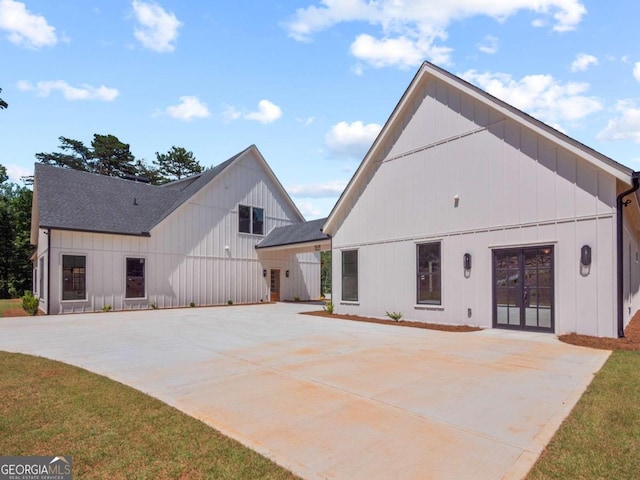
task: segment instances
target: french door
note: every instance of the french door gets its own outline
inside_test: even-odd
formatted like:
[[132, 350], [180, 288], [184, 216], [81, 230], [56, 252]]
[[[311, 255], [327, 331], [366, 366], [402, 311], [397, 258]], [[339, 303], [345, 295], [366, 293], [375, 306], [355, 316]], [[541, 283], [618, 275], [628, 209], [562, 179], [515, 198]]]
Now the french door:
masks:
[[541, 246], [509, 249], [497, 249], [493, 251], [493, 328], [499, 328], [554, 332], [554, 267], [553, 246]]

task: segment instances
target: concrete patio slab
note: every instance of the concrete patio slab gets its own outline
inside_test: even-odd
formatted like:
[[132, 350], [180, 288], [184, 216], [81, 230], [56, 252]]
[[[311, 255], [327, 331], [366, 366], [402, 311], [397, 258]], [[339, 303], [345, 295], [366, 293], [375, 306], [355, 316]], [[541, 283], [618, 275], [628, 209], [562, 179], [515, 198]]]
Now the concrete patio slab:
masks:
[[104, 375], [148, 393], [205, 422], [307, 479], [514, 479], [523, 477], [607, 358], [610, 353], [562, 344], [553, 335], [494, 330], [469, 333], [449, 333], [305, 316], [297, 313], [319, 307], [301, 304], [267, 305], [103, 313], [61, 316], [0, 319], [0, 350], [33, 354], [66, 362]]

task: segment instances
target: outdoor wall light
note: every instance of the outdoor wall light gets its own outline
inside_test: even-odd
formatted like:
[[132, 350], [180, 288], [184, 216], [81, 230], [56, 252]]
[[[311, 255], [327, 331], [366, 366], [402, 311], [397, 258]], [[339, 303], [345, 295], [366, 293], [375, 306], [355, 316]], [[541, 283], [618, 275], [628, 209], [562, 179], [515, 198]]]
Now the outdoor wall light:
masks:
[[263, 269], [263, 277], [266, 277], [267, 275], [267, 270], [265, 269]]
[[286, 270], [285, 274], [288, 279], [290, 274], [289, 270]]
[[456, 209], [459, 205], [460, 198], [459, 195], [456, 194], [454, 197], [454, 206]]
[[583, 266], [587, 266], [591, 265], [592, 259], [592, 254], [591, 247], [588, 245], [583, 245], [581, 249], [581, 263]]
[[471, 270], [472, 260], [471, 254], [467, 253], [465, 253], [463, 257], [463, 266], [464, 270]]

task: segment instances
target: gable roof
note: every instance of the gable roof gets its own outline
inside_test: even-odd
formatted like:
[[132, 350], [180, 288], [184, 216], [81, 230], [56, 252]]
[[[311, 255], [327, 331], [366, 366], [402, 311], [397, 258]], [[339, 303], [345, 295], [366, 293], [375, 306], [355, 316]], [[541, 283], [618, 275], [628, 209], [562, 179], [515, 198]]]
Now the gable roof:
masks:
[[[247, 152], [255, 151], [271, 176], [275, 177], [256, 147], [252, 145], [224, 162], [201, 173], [160, 186], [141, 183], [116, 177], [112, 177], [36, 163], [34, 178], [35, 208], [38, 227], [45, 228], [129, 235], [148, 236], [151, 229], [220, 175]], [[286, 197], [291, 203], [295, 212], [303, 218], [285, 191]], [[275, 179], [279, 188], [284, 190], [280, 183]]]
[[257, 249], [313, 242], [324, 241], [331, 239], [328, 235], [322, 232], [322, 226], [326, 220], [326, 218], [275, 228], [256, 246]]
[[331, 229], [338, 215], [348, 204], [347, 200], [360, 180], [373, 165], [376, 156], [387, 139], [391, 134], [396, 122], [410, 106], [410, 99], [414, 93], [426, 80], [430, 76], [438, 79], [463, 93], [468, 95], [540, 135], [570, 151], [627, 184], [631, 186], [633, 170], [621, 164], [555, 129], [459, 77], [429, 62], [425, 61], [421, 66], [367, 153], [345, 189], [342, 193], [323, 226], [323, 230], [332, 233]]

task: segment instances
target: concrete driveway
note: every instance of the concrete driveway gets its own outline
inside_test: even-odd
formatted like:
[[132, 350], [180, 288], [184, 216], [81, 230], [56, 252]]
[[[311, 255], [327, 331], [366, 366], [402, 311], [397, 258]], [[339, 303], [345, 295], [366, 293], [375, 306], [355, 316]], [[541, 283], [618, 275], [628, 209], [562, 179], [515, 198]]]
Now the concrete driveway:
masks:
[[300, 311], [320, 308], [301, 304], [270, 305], [120, 312], [0, 320], [0, 349], [57, 359], [107, 376], [154, 396], [203, 421], [307, 479], [483, 479], [522, 478], [610, 353], [562, 344], [552, 335], [493, 330], [471, 333], [449, 333], [297, 315]]

